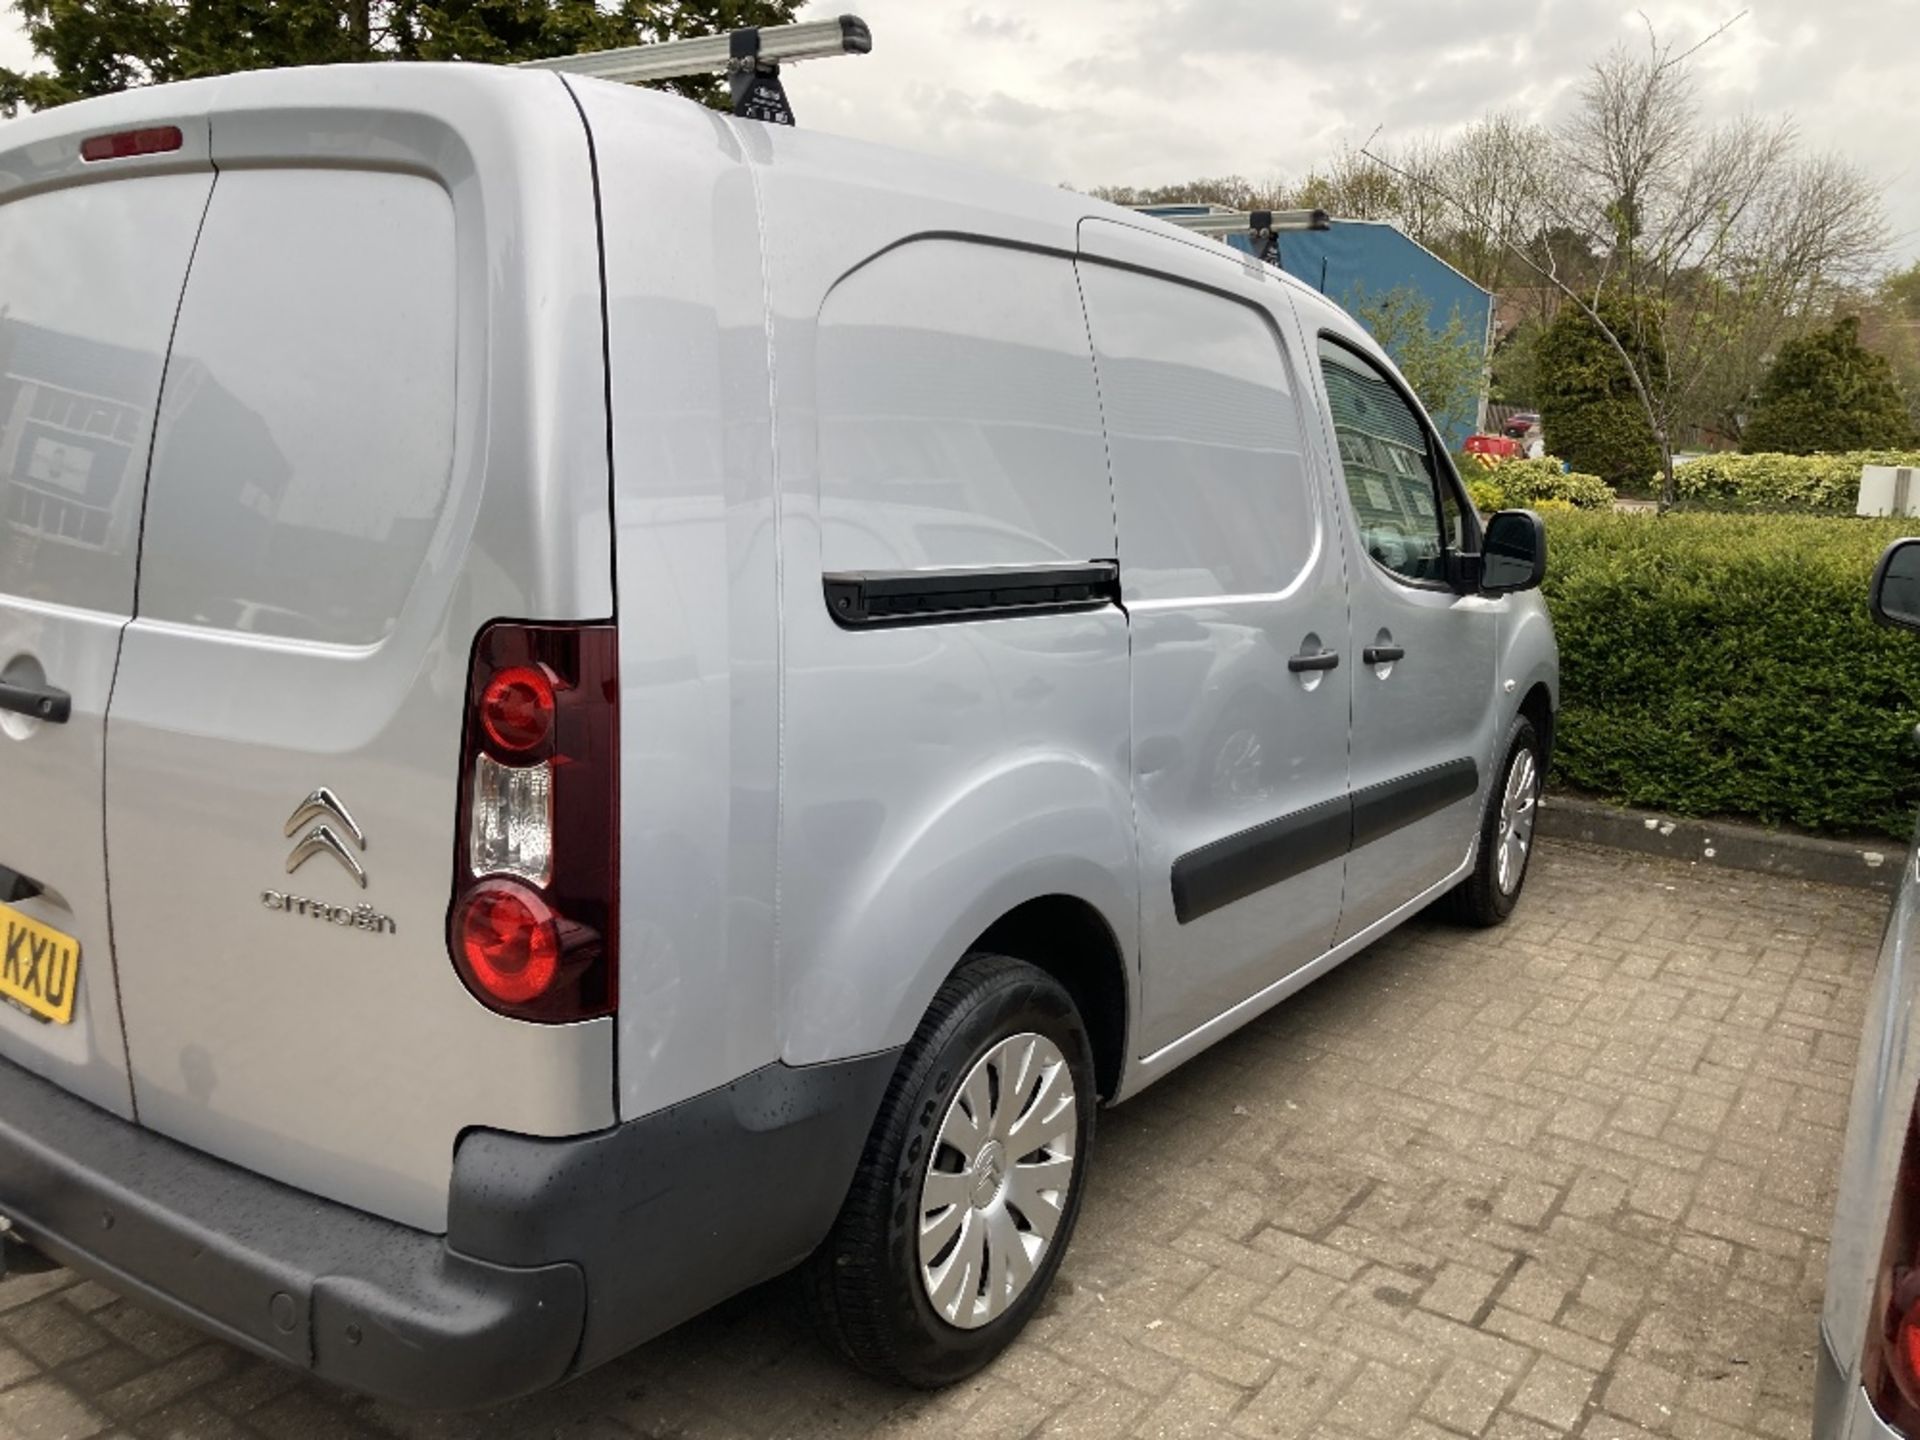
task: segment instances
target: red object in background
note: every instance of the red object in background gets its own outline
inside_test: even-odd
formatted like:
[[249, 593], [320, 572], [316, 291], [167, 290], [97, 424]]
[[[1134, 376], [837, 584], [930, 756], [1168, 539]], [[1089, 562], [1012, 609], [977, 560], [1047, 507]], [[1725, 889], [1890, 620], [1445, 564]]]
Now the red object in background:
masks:
[[1476, 434], [1467, 439], [1464, 446], [1465, 452], [1471, 454], [1497, 456], [1503, 458], [1517, 458], [1521, 453], [1521, 447], [1518, 441], [1508, 437], [1483, 434]]

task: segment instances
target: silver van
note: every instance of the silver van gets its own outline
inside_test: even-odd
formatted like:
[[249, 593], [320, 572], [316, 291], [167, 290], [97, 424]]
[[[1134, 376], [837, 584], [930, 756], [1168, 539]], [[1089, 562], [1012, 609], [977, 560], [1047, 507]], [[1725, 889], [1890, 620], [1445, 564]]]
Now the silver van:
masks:
[[588, 1370], [741, 1289], [802, 1264], [823, 1331], [860, 1366], [920, 1386], [969, 1375], [1018, 1333], [1057, 1270], [1088, 1181], [1097, 1106], [1128, 1098], [1436, 900], [1493, 924], [1519, 897], [1558, 699], [1538, 518], [1475, 515], [1428, 420], [1378, 346], [1326, 298], [1228, 247], [1072, 194], [562, 73], [396, 65], [250, 74], [140, 90], [0, 126], [0, 927], [0, 1214], [44, 1250], [159, 1309], [344, 1386], [433, 1407], [499, 1402]]

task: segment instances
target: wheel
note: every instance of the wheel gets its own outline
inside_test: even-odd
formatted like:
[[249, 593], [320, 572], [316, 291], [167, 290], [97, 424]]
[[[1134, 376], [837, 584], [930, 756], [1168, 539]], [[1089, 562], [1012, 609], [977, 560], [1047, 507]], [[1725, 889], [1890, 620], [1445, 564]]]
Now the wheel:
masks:
[[944, 983], [898, 1064], [835, 1227], [806, 1268], [804, 1292], [819, 1331], [854, 1364], [878, 1377], [927, 1389], [953, 1383], [985, 1366], [1017, 1335], [1042, 1299], [1059, 1265], [1077, 1217], [1091, 1145], [1097, 1099], [1090, 1041], [1072, 1000], [1052, 978], [1029, 964], [1002, 956], [974, 954]]
[[1517, 716], [1508, 732], [1504, 763], [1483, 819], [1474, 870], [1448, 897], [1450, 912], [1469, 925], [1490, 926], [1504, 922], [1517, 903], [1531, 857], [1541, 784], [1541, 744], [1533, 724], [1524, 716]]

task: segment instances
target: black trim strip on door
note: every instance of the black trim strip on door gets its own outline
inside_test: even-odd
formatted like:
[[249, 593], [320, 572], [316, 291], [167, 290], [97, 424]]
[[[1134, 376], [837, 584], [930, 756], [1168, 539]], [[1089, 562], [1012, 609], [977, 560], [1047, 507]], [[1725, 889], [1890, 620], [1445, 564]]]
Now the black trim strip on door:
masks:
[[1353, 849], [1357, 849], [1476, 793], [1478, 786], [1478, 768], [1473, 760], [1465, 757], [1353, 792]]
[[1183, 924], [1339, 857], [1477, 793], [1479, 772], [1473, 759], [1461, 759], [1394, 779], [1276, 818], [1188, 852], [1174, 861], [1170, 875], [1176, 921]]
[[963, 622], [977, 619], [1077, 612], [1119, 603], [1119, 564], [1111, 559], [1080, 563], [935, 570], [839, 572], [823, 576], [823, 591], [828, 612], [837, 623], [848, 628]]
[[1172, 893], [1176, 918], [1181, 925], [1340, 856], [1350, 849], [1352, 814], [1350, 797], [1343, 796], [1283, 816], [1210, 843], [1177, 858], [1172, 867]]

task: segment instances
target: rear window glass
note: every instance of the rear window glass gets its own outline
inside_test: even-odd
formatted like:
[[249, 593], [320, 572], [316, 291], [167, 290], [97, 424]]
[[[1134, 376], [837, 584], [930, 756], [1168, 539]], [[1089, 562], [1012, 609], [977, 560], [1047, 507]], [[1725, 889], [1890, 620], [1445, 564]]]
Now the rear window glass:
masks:
[[168, 337], [211, 181], [209, 175], [175, 175], [97, 183], [44, 192], [0, 206], [0, 593], [124, 615], [132, 606], [140, 501]]
[[455, 393], [454, 227], [450, 200], [439, 186], [415, 177], [345, 171], [240, 171], [219, 179], [187, 287], [165, 385], [142, 554], [140, 612], [145, 618], [335, 644], [375, 643], [393, 629], [424, 561], [447, 494], [452, 461]]

